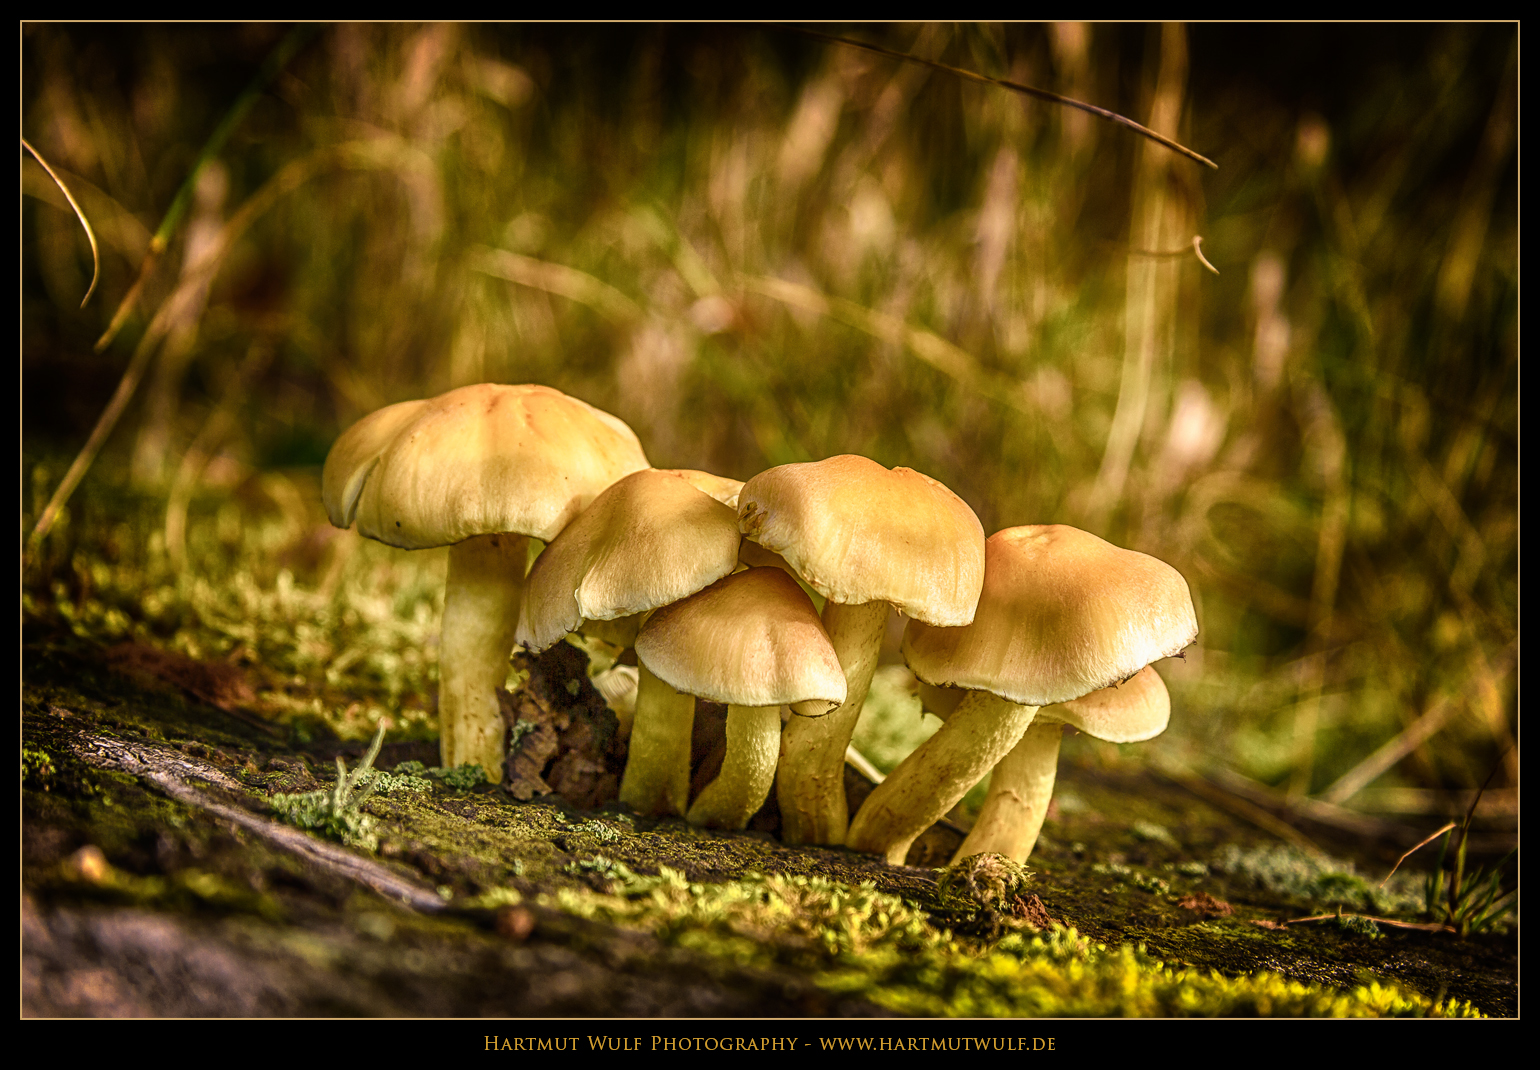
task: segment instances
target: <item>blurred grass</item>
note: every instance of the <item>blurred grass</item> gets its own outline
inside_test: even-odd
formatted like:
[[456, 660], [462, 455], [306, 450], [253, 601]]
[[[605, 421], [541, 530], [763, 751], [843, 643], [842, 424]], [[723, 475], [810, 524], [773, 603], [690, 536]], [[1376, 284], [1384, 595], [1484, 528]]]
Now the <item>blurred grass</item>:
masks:
[[[284, 36], [285, 26], [23, 26], [22, 131], [68, 181], [104, 244], [102, 289], [82, 313], [91, 262], [85, 235], [40, 169], [23, 161], [23, 534], [30, 529], [158, 310], [169, 324], [137, 398], [25, 578], [25, 612], [106, 642], [136, 636], [202, 656], [252, 661], [379, 708], [431, 709], [438, 556], [394, 553], [327, 529], [315, 496], [316, 471], [338, 431], [378, 406], [479, 381], [545, 382], [617, 414], [635, 427], [654, 463], [746, 478], [771, 465], [852, 451], [933, 474], [966, 499], [990, 531], [1018, 523], [1067, 522], [1172, 562], [1191, 582], [1203, 632], [1185, 661], [1163, 664], [1175, 708], [1165, 753], [1351, 805], [1366, 788], [1472, 789], [1501, 761], [1498, 788], [1516, 785], [1517, 321], [1516, 29], [1511, 25], [1330, 26], [862, 25], [851, 35], [1112, 107], [1220, 161], [1211, 173], [1085, 115], [774, 28], [731, 26], [327, 26], [278, 74], [198, 181], [189, 213], [112, 349], [91, 350], [134, 279], [155, 227], [221, 118]], [[1199, 233], [1217, 277], [1183, 254]]]

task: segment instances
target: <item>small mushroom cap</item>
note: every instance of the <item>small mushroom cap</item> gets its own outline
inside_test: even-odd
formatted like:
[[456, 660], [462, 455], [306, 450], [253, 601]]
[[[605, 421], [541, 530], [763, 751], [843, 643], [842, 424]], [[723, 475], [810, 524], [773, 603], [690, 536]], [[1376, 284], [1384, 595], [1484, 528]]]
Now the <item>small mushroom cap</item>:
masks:
[[844, 454], [818, 462], [783, 465], [759, 474], [745, 484], [739, 498], [739, 527], [746, 537], [781, 556], [819, 593], [840, 604], [888, 603], [904, 615], [938, 626], [953, 627], [971, 622], [984, 578], [984, 536], [979, 520], [964, 501], [938, 481], [906, 467], [889, 470], [865, 457]]
[[1064, 722], [1098, 739], [1116, 743], [1132, 743], [1151, 739], [1166, 730], [1170, 716], [1170, 696], [1163, 681], [1152, 665], [1144, 668], [1126, 681], [1039, 711], [1037, 719]]
[[1067, 701], [1124, 681], [1152, 662], [1178, 653], [1197, 638], [1197, 626], [1188, 586], [1177, 570], [1153, 557], [1114, 546], [1086, 532], [1062, 525], [1011, 527], [988, 539], [985, 587], [973, 625], [963, 628], [934, 628], [913, 620], [904, 631], [903, 654], [914, 673], [928, 683], [988, 691], [1017, 704], [1041, 707]]
[[778, 568], [750, 568], [725, 577], [695, 595], [656, 611], [643, 626], [634, 644], [639, 658], [652, 673], [681, 692], [732, 705], [759, 707], [820, 700], [837, 707], [846, 697], [846, 678], [810, 598], [788, 574]]
[[744, 483], [738, 480], [698, 470], [688, 469], [672, 469], [667, 471], [682, 478], [696, 488], [736, 511], [738, 504], [738, 498]]
[[323, 491], [332, 520], [356, 520], [360, 534], [399, 548], [416, 549], [452, 544], [479, 535], [514, 532], [549, 542], [599, 493], [622, 476], [649, 466], [636, 435], [618, 418], [545, 386], [481, 384], [454, 390], [431, 400], [394, 405], [365, 418], [338, 438], [323, 474]]
[[627, 475], [598, 495], [542, 552], [530, 574], [517, 642], [535, 650], [545, 649], [588, 620], [608, 621], [640, 613], [684, 598], [726, 575], [736, 567], [740, 539], [734, 511], [673, 472], [649, 469]]

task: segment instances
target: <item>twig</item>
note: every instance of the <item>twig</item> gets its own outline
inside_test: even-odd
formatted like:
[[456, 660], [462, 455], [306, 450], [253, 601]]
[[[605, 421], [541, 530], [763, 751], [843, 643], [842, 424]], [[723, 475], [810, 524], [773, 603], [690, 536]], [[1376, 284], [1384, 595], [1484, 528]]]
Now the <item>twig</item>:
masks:
[[193, 776], [236, 793], [247, 789], [214, 766], [152, 744], [139, 744], [94, 734], [83, 734], [74, 751], [80, 758], [98, 767], [115, 768], [142, 778], [183, 804], [203, 809], [322, 869], [362, 884], [381, 895], [420, 912], [437, 913], [445, 909], [445, 902], [434, 892], [345, 847], [319, 839], [293, 827], [261, 817], [237, 806], [212, 799], [186, 781]]
[[[1189, 248], [1170, 250], [1127, 249], [1127, 255], [1151, 258], [1173, 258], [1184, 257], [1192, 253], [1205, 268], [1216, 275], [1221, 273], [1204, 255], [1201, 248], [1204, 238], [1200, 235], [1195, 235]], [[1113, 247], [1126, 247], [1121, 242], [1107, 241], [1100, 244]]]
[[100, 272], [100, 258], [97, 238], [83, 210], [61, 178], [38, 152], [26, 139], [22, 137], [21, 144], [43, 168], [63, 193], [85, 231], [91, 247], [93, 258], [93, 274], [91, 283], [79, 307], [83, 309], [97, 286]]
[[1192, 244], [1194, 253], [1199, 261], [1210, 271], [1216, 275], [1221, 274], [1218, 270], [1204, 255], [1201, 248], [1203, 241], [1203, 237], [1195, 234]]
[[1217, 163], [1165, 136], [1115, 112], [1051, 92], [1008, 80], [995, 78], [914, 55], [853, 39], [788, 25], [768, 24], [785, 30], [858, 48], [903, 61], [912, 62], [980, 83], [993, 85], [1049, 102], [1075, 108], [1128, 128], [1187, 158], [1217, 170]]
[[131, 313], [155, 264], [168, 247], [172, 236], [190, 207], [197, 182], [203, 170], [222, 150], [227, 140], [266, 87], [321, 27], [319, 23], [302, 23], [291, 30], [268, 57], [253, 79], [236, 99], [203, 147], [152, 238], [136, 279], [120, 303], [106, 329], [94, 346], [96, 352], [101, 353], [111, 344]]
[[1393, 919], [1357, 914], [1342, 914], [1338, 913], [1313, 916], [1295, 919], [1287, 919], [1280, 924], [1286, 925], [1344, 918], [1359, 918], [1376, 923], [1409, 929], [1434, 932], [1452, 932], [1457, 931], [1452, 927], [1442, 923], [1418, 923], [1401, 921]]

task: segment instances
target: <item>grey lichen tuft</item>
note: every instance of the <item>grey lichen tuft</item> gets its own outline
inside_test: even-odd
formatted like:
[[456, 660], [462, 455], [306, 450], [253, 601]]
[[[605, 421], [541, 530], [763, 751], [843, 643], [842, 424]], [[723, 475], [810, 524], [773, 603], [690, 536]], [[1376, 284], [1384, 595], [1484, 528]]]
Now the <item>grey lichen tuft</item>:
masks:
[[[349, 845], [373, 852], [378, 848], [373, 819], [362, 812], [362, 806], [377, 788], [381, 774], [372, 768], [383, 743], [385, 727], [382, 722], [365, 756], [350, 775], [341, 756], [336, 759], [338, 780], [332, 789], [305, 793], [273, 795], [268, 801], [285, 821], [298, 827], [313, 830]], [[393, 778], [407, 781], [411, 777]]]

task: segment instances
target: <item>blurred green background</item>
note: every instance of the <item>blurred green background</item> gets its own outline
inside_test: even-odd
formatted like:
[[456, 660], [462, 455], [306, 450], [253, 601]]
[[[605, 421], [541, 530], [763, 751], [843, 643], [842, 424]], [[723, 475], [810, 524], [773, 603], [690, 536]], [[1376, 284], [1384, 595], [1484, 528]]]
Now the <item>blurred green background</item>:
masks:
[[[1290, 794], [1398, 815], [1455, 813], [1495, 768], [1487, 805], [1513, 813], [1517, 781], [1517, 34], [1515, 25], [823, 25], [817, 28], [1110, 107], [1217, 160], [1212, 171], [1092, 116], [779, 27], [688, 25], [25, 25], [22, 34], [22, 134], [66, 181], [100, 236], [103, 279], [82, 310], [93, 267], [86, 235], [46, 173], [24, 153], [22, 177], [22, 539], [26, 539], [128, 369], [143, 377], [86, 478], [26, 563], [26, 622], [120, 651], [129, 642], [237, 667], [268, 711], [360, 736], [383, 711], [429, 735], [443, 554], [393, 552], [328, 527], [318, 499], [319, 467], [338, 432], [376, 407], [481, 381], [549, 383], [630, 422], [654, 463], [746, 478], [773, 465], [852, 451], [938, 477], [975, 508], [987, 532], [1022, 523], [1066, 522], [1173, 563], [1191, 583], [1202, 635], [1185, 660], [1161, 663], [1175, 706], [1169, 733], [1143, 749], [1072, 741], [1095, 761], [1162, 760], [1226, 768]], [[231, 107], [286, 42], [294, 52], [239, 115]], [[188, 207], [144, 272], [154, 236], [185, 183]], [[141, 273], [145, 282], [110, 345], [94, 349]], [[229, 138], [199, 167], [209, 137], [233, 117]]]

